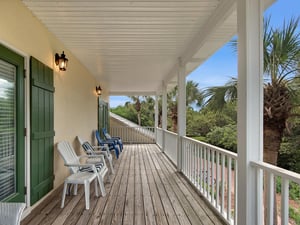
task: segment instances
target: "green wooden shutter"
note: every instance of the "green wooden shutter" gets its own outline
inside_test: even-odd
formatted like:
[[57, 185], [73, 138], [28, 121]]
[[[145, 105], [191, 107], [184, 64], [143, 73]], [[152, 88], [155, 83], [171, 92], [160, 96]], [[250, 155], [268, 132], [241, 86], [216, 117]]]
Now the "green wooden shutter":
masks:
[[32, 56], [30, 62], [31, 68], [30, 74], [31, 90], [31, 204], [35, 203], [50, 191], [53, 187], [54, 173], [53, 175], [54, 128], [54, 103], [53, 99], [54, 95], [53, 78], [53, 70], [40, 62]]

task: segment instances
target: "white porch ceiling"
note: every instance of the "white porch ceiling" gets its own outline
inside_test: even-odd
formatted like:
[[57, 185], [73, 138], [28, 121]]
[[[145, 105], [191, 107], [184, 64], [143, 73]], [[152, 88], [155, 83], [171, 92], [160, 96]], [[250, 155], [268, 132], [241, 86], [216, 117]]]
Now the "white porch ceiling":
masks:
[[161, 91], [163, 82], [171, 84], [176, 78], [176, 72], [179, 57], [187, 65], [187, 72], [190, 72], [203, 62], [215, 51], [230, 39], [236, 32], [236, 7], [235, 0], [130, 0], [90, 0], [86, 1], [78, 0], [21, 0], [32, 12], [86, 67], [97, 79], [103, 88], [107, 89], [110, 95], [153, 94]]

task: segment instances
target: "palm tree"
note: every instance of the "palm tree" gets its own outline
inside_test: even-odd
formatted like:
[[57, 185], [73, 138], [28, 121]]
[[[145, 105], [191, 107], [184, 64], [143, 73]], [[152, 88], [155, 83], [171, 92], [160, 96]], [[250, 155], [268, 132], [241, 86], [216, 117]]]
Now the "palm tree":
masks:
[[[269, 32], [265, 29], [264, 42], [265, 45], [264, 50], [264, 68], [265, 74], [269, 75], [267, 83], [264, 86], [264, 161], [277, 165], [278, 152], [279, 150], [284, 130], [287, 126], [287, 121], [291, 115], [291, 111], [293, 107], [293, 103], [292, 98], [295, 92], [296, 87], [292, 85], [297, 73], [300, 54], [300, 32], [297, 33], [297, 29], [299, 18], [297, 20], [291, 19], [289, 23], [283, 25], [283, 29], [276, 29]], [[267, 19], [267, 24], [270, 22]]]
[[[284, 131], [287, 126], [288, 119], [290, 118], [293, 106], [293, 98], [295, 94], [295, 90], [300, 88], [298, 85], [293, 85], [299, 71], [300, 51], [300, 34], [297, 30], [299, 19], [292, 18], [288, 23], [284, 23], [282, 28], [272, 29], [269, 25], [270, 19], [265, 20], [264, 25], [263, 52], [264, 50], [264, 75], [265, 77], [264, 92], [264, 161], [276, 165], [281, 142]], [[236, 79], [233, 79], [223, 87], [214, 87], [206, 89], [204, 96], [208, 98], [206, 104], [213, 109], [220, 109], [229, 101], [236, 101], [237, 95], [237, 83]], [[237, 46], [236, 41], [234, 41], [232, 45]]]
[[[197, 104], [195, 105], [199, 107], [202, 105], [203, 101], [203, 97], [198, 87], [199, 84], [193, 81], [187, 81], [186, 86], [186, 106], [191, 108], [193, 104]], [[172, 130], [177, 133], [177, 111], [178, 103], [177, 98], [178, 88], [176, 85], [172, 91], [168, 93], [167, 98], [170, 116], [172, 121]]]
[[131, 100], [132, 99], [134, 106], [135, 109], [137, 113], [137, 117], [138, 125], [141, 126], [141, 103], [140, 96], [130, 96]]

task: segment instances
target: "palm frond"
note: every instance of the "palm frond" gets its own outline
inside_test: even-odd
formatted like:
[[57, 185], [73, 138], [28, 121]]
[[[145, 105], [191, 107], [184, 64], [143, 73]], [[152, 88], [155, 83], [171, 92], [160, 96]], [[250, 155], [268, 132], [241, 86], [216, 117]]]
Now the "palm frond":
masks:
[[264, 37], [264, 73], [269, 76], [272, 82], [280, 82], [291, 76], [295, 76], [295, 73], [298, 68], [299, 59], [300, 55], [300, 33], [297, 29], [299, 22], [299, 18], [293, 18], [287, 22], [285, 20], [282, 28], [270, 29], [265, 26]]
[[212, 87], [205, 89], [203, 95], [204, 99], [206, 99], [205, 104], [205, 105], [213, 110], [217, 111], [222, 110], [227, 103], [227, 102], [231, 102], [236, 101], [237, 97], [237, 79], [235, 78], [230, 78], [232, 79], [223, 86], [218, 86]]

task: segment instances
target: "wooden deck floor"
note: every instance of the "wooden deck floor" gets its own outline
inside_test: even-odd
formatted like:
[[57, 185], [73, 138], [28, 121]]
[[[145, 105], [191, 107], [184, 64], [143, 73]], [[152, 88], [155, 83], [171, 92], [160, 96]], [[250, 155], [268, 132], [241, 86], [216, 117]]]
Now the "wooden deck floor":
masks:
[[61, 197], [61, 188], [43, 202], [29, 215], [22, 221], [22, 225], [52, 224], [61, 225], [73, 224], [130, 225], [195, 225], [224, 224], [214, 214], [205, 203], [190, 186], [182, 176], [176, 172], [175, 168], [159, 150], [157, 145], [125, 145], [124, 150], [119, 160], [115, 161], [116, 174], [109, 176], [105, 183], [107, 194], [105, 197], [95, 197], [94, 192], [94, 185], [91, 185], [91, 203], [89, 210], [85, 210], [85, 205], [83, 189], [79, 189], [79, 194], [76, 196], [67, 196], [65, 206], [62, 210], [60, 207]]

